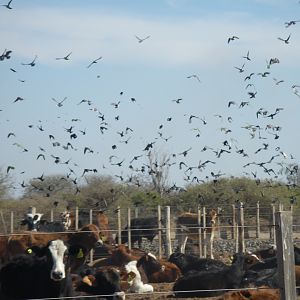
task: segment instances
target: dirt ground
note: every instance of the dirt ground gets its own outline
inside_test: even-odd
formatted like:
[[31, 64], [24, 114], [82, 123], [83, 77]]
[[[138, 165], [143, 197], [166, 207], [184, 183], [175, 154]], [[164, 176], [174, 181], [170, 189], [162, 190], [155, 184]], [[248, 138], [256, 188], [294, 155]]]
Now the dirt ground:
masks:
[[[149, 300], [172, 299], [176, 299], [172, 294], [172, 288], [174, 284], [175, 283], [159, 283], [157, 284], [153, 283], [150, 285], [153, 285], [154, 289], [154, 293], [152, 294], [145, 294], [141, 295], [131, 294], [126, 294], [126, 300]], [[214, 300], [222, 298], [219, 296], [220, 297], [200, 298], [178, 298], [181, 299], [193, 300], [200, 299], [205, 300], [207, 299]]]

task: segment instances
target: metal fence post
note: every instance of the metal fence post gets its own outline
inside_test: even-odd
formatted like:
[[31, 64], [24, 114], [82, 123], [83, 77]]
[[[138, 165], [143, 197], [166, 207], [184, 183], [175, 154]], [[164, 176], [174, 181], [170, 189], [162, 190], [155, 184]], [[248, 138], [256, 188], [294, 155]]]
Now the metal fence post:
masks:
[[128, 247], [131, 251], [132, 248], [131, 241], [131, 209], [132, 208], [128, 207], [127, 214], [127, 221], [128, 237]]
[[203, 239], [204, 243], [203, 244], [203, 257], [207, 258], [207, 242], [206, 225], [206, 209], [207, 208], [203, 207], [202, 212], [202, 217], [203, 233]]
[[244, 253], [245, 251], [245, 242], [244, 219], [244, 209], [243, 202], [240, 202], [239, 209], [238, 217], [239, 215], [238, 223], [239, 231], [238, 239], [239, 243], [238, 252], [240, 253]]
[[236, 211], [234, 203], [232, 206], [232, 222], [231, 233], [232, 239], [235, 239], [236, 237]]
[[202, 255], [202, 240], [201, 233], [202, 235], [201, 228], [201, 209], [202, 208], [198, 207], [198, 235], [199, 251], [199, 256], [201, 259]]
[[118, 244], [121, 244], [121, 230], [122, 232], [121, 225], [121, 215], [120, 206], [118, 206], [117, 209], [117, 217], [118, 233]]
[[[89, 214], [89, 223], [92, 224], [93, 224], [93, 211], [94, 210], [90, 209]], [[93, 261], [93, 257], [94, 251], [92, 248], [90, 251], [90, 260], [91, 264]]]
[[13, 233], [14, 231], [14, 213], [15, 212], [11, 211], [10, 218], [10, 233]]
[[161, 213], [161, 207], [159, 204], [157, 208], [158, 224], [158, 256], [161, 260], [162, 256], [162, 230]]
[[256, 205], [256, 238], [260, 238], [260, 205], [259, 200]]
[[75, 230], [77, 231], [78, 230], [79, 220], [79, 211], [77, 206], [76, 205], [75, 212]]
[[170, 210], [170, 206], [167, 206], [166, 209], [166, 254], [168, 258], [172, 253], [171, 235], [171, 223]]

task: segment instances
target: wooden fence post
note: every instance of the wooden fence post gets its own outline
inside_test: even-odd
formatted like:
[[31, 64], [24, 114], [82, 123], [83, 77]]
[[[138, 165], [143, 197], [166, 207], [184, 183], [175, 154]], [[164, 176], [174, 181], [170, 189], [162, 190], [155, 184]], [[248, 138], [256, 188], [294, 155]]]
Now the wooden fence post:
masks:
[[161, 213], [161, 207], [159, 204], [157, 208], [158, 228], [158, 258], [161, 259], [162, 257], [162, 230]]
[[171, 221], [170, 212], [170, 206], [167, 206], [166, 209], [166, 254], [168, 258], [172, 253], [171, 235], [171, 224], [170, 219]]
[[232, 222], [231, 233], [232, 239], [235, 239], [236, 237], [236, 211], [234, 203], [232, 206]]
[[[92, 224], [93, 224], [93, 211], [91, 208], [89, 211], [89, 223]], [[90, 251], [90, 260], [91, 264], [93, 261], [93, 257], [94, 251], [92, 248]]]
[[276, 236], [275, 221], [275, 215], [276, 209], [274, 204], [272, 204], [272, 222], [270, 230], [270, 239], [273, 239], [274, 242], [273, 242], [275, 246], [276, 242]]
[[238, 217], [239, 215], [238, 222], [238, 228], [239, 226], [238, 235], [238, 244], [239, 244], [238, 248], [238, 252], [240, 253], [244, 253], [245, 251], [245, 243], [244, 218], [244, 207], [243, 202], [240, 202], [238, 212]]
[[131, 209], [132, 208], [128, 207], [127, 214], [127, 221], [128, 237], [128, 247], [130, 251], [132, 249], [131, 240], [131, 232], [132, 234], [131, 229]]
[[118, 244], [121, 244], [121, 230], [122, 232], [121, 225], [121, 215], [120, 206], [118, 206], [117, 209], [117, 217], [118, 233]]
[[77, 206], [76, 205], [75, 212], [75, 230], [77, 231], [78, 230], [79, 218], [79, 211]]
[[134, 214], [135, 212], [134, 216], [135, 214], [135, 218], [138, 218], [139, 212], [139, 208], [137, 207], [135, 207]]
[[52, 208], [50, 211], [50, 221], [53, 222], [54, 220], [54, 212]]
[[13, 233], [14, 231], [14, 213], [15, 212], [11, 211], [10, 218], [10, 233]]
[[206, 225], [206, 207], [203, 207], [202, 212], [202, 217], [203, 233], [203, 257], [206, 258], [207, 256], [207, 242]]
[[4, 233], [7, 234], [7, 229], [6, 222], [5, 222], [2, 210], [0, 210], [0, 212], [1, 220], [3, 225]]
[[202, 255], [202, 245], [201, 230], [201, 209], [202, 208], [198, 207], [198, 212], [197, 210], [198, 214], [198, 235], [199, 251], [199, 256], [201, 259]]
[[280, 287], [281, 300], [296, 300], [296, 290], [295, 269], [294, 252], [292, 232], [292, 215], [290, 211], [280, 211], [275, 214], [276, 234], [277, 238], [276, 239], [278, 269], [279, 289]]
[[259, 200], [256, 205], [256, 238], [260, 238], [260, 205]]

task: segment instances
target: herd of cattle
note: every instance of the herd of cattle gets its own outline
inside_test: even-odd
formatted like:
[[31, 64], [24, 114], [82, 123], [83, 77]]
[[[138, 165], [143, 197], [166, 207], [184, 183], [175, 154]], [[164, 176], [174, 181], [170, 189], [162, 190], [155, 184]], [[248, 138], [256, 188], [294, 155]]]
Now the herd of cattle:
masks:
[[[108, 218], [103, 212], [98, 212], [95, 224], [83, 224], [79, 231], [74, 231], [74, 217], [69, 211], [62, 213], [62, 222], [42, 222], [42, 214], [28, 213], [22, 222], [28, 230], [17, 234], [0, 236], [0, 299], [5, 300], [34, 299], [70, 297], [93, 299], [125, 299], [126, 293], [145, 293], [150, 294], [155, 292], [152, 283], [173, 283], [172, 297], [184, 298], [191, 297], [213, 297], [217, 296], [221, 299], [233, 300], [244, 299], [279, 299], [276, 248], [260, 249], [252, 253], [240, 253], [234, 254], [230, 265], [212, 258], [199, 258], [198, 256], [184, 253], [184, 248], [188, 238], [194, 239], [199, 231], [195, 229], [198, 222], [197, 214], [185, 213], [178, 217], [176, 226], [181, 234], [178, 250], [170, 255], [167, 259], [158, 259], [154, 255], [139, 248], [129, 248], [127, 244], [128, 240], [128, 227], [124, 228], [121, 235], [121, 244], [117, 244], [109, 229]], [[136, 241], [140, 244], [143, 235], [151, 241], [157, 235], [157, 219], [151, 218], [139, 218], [131, 220], [132, 242]], [[217, 213], [213, 210], [206, 215], [207, 235], [211, 245], [216, 224]], [[296, 285], [300, 285], [300, 249], [295, 247], [295, 263]], [[92, 249], [96, 249], [102, 253], [104, 257], [88, 262], [89, 254]], [[242, 289], [241, 291], [228, 291], [228, 289]]]

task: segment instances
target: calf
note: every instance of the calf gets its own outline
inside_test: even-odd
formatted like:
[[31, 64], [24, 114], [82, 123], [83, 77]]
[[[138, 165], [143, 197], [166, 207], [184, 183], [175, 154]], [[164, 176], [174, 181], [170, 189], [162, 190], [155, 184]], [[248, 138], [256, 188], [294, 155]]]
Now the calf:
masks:
[[169, 257], [169, 262], [174, 263], [181, 271], [184, 274], [192, 270], [200, 271], [217, 270], [223, 269], [227, 267], [228, 266], [221, 261], [208, 258], [200, 258], [194, 255], [188, 255], [183, 253], [175, 252]]
[[177, 280], [173, 286], [173, 290], [176, 297], [208, 297], [217, 296], [225, 292], [223, 291], [211, 291], [218, 289], [220, 290], [225, 289], [233, 289], [240, 288], [242, 279], [244, 274], [243, 266], [244, 264], [244, 256], [237, 254], [235, 262], [228, 268], [222, 270], [206, 271], [196, 272], [198, 271], [191, 271], [186, 274], [182, 277]]
[[129, 287], [128, 292], [135, 293], [152, 293], [153, 291], [153, 286], [149, 284], [145, 284], [142, 282], [141, 275], [138, 269], [137, 268], [137, 261], [135, 260], [130, 262], [125, 265], [125, 270], [127, 274], [127, 280], [129, 284]]
[[152, 254], [150, 252], [139, 259], [137, 263], [137, 267], [142, 267], [145, 272], [149, 282], [154, 283], [171, 282], [175, 282], [181, 275], [180, 269], [174, 264], [169, 262], [164, 262], [157, 260], [155, 256]]
[[83, 281], [76, 286], [76, 291], [80, 292], [84, 292], [89, 295], [101, 295], [101, 299], [115, 300], [118, 299], [125, 299], [125, 295], [124, 292], [121, 292], [120, 285], [120, 276], [119, 271], [115, 268], [111, 267], [103, 270], [97, 271], [94, 275], [90, 275], [84, 276]]
[[1, 268], [0, 273], [0, 280], [2, 300], [35, 299], [41, 298], [58, 297], [73, 296], [73, 292], [71, 278], [68, 271], [67, 256], [67, 248], [62, 240], [55, 240], [50, 242], [46, 247], [41, 248], [35, 247], [31, 249], [37, 255], [22, 255], [14, 258]]

